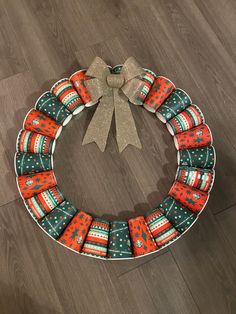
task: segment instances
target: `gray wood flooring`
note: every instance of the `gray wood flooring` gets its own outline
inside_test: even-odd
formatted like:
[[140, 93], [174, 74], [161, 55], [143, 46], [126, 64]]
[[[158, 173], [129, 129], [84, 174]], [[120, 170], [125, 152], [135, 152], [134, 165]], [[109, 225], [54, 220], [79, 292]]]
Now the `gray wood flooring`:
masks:
[[[33, 313], [53, 314], [62, 313], [172, 313], [183, 314], [198, 313], [215, 314], [236, 313], [236, 103], [235, 83], [236, 79], [236, 2], [232, 0], [85, 0], [38, 1], [34, 0], [0, 0], [0, 226], [0, 312], [4, 314]], [[124, 62], [127, 57], [133, 55], [141, 65], [169, 78], [191, 95], [194, 103], [200, 106], [213, 133], [217, 156], [216, 179], [207, 208], [198, 221], [188, 233], [169, 248], [148, 257], [126, 262], [104, 262], [75, 254], [54, 242], [39, 229], [26, 211], [17, 191], [13, 163], [16, 137], [26, 114], [40, 94], [49, 89], [56, 80], [88, 66], [97, 54], [111, 65]], [[125, 219], [142, 213], [156, 205], [163, 199], [174, 179], [176, 168], [176, 153], [172, 139], [164, 125], [146, 110], [131, 106], [143, 147], [142, 151], [130, 146], [120, 155], [115, 140], [115, 126], [113, 121], [106, 151], [102, 154], [94, 144], [81, 146], [83, 135], [96, 108], [87, 109], [66, 128], [58, 141], [55, 156], [55, 172], [61, 188], [66, 196], [78, 207], [103, 217]]]

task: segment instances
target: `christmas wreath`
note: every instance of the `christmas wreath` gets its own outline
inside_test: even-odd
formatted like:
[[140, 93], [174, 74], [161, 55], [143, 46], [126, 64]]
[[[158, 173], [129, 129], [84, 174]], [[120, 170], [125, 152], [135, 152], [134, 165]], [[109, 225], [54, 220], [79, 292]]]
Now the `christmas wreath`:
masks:
[[[26, 116], [17, 138], [15, 160], [15, 169], [18, 188], [27, 210], [40, 227], [52, 238], [71, 250], [94, 257], [113, 260], [118, 259], [136, 258], [156, 252], [178, 239], [193, 225], [206, 205], [213, 183], [215, 174], [214, 170], [216, 157], [211, 132], [199, 107], [193, 104], [188, 94], [183, 90], [177, 87], [166, 77], [158, 76], [150, 70], [141, 68], [132, 56], [124, 64], [113, 67], [108, 66], [102, 59], [96, 57], [88, 69], [78, 71], [69, 78], [64, 78], [55, 83], [50, 90], [41, 95], [36, 102], [34, 109], [30, 110]], [[121, 153], [129, 144], [142, 148], [140, 142], [130, 108], [132, 104], [139, 105], [156, 115], [167, 127], [174, 140], [177, 151], [178, 168], [175, 180], [166, 198], [156, 207], [142, 216], [135, 217], [127, 221], [110, 221], [92, 216], [83, 210], [79, 210], [66, 199], [57, 184], [53, 169], [53, 156], [56, 140], [59, 136], [63, 126], [67, 125], [73, 116], [79, 114], [82, 110], [97, 104], [97, 108], [85, 134], [83, 141], [83, 145], [94, 141], [104, 152], [113, 114], [115, 115], [117, 144]]]

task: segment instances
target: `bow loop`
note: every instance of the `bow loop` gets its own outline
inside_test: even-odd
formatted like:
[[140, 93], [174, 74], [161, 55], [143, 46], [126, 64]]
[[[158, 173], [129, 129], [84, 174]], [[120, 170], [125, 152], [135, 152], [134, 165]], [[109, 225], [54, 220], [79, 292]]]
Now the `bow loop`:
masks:
[[86, 75], [90, 77], [94, 77], [100, 80], [105, 80], [107, 76], [108, 75], [110, 74], [110, 70], [106, 63], [99, 57], [95, 57], [95, 58], [91, 64], [86, 72]]
[[99, 99], [103, 96], [104, 92], [104, 87], [102, 83], [99, 79], [95, 78], [93, 78], [84, 82], [85, 85], [88, 90], [89, 90], [91, 98], [93, 102], [98, 102]]
[[130, 57], [124, 62], [121, 72], [121, 74], [123, 74], [126, 82], [136, 77], [140, 77], [144, 76], [145, 72], [144, 71], [139, 65], [135, 59], [136, 58]]
[[97, 101], [100, 100], [98, 107], [90, 123], [83, 140], [83, 145], [88, 143], [95, 142], [103, 152], [104, 152], [106, 144], [114, 110], [115, 110], [116, 132], [117, 141], [120, 153], [129, 143], [141, 149], [141, 143], [139, 139], [128, 100], [134, 104], [138, 104], [138, 96], [145, 83], [141, 79], [144, 73], [143, 69], [141, 68], [133, 57], [128, 58], [123, 66], [120, 74], [111, 74], [110, 68], [101, 58], [96, 57], [88, 69], [86, 75], [92, 77], [85, 82], [85, 83], [93, 101]]

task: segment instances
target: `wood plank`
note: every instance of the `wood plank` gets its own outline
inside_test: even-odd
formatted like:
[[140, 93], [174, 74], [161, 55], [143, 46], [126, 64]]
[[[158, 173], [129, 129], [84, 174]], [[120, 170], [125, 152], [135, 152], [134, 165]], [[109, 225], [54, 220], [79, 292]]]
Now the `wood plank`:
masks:
[[105, 265], [107, 270], [112, 275], [118, 277], [120, 277], [138, 268], [147, 263], [150, 263], [150, 261], [159, 259], [158, 258], [158, 257], [169, 252], [169, 248], [165, 248], [157, 252], [149, 255], [144, 258], [137, 258], [130, 260], [120, 260], [110, 262]]
[[104, 270], [104, 262], [86, 257], [80, 256], [66, 249], [49, 238], [32, 220], [30, 216], [25, 209], [21, 199], [2, 207], [0, 213], [1, 217], [0, 221], [1, 243], [1, 263], [0, 274], [1, 280], [5, 283], [0, 285], [1, 294], [8, 296], [6, 300], [1, 298], [0, 304], [3, 313], [8, 313], [9, 308], [8, 305], [10, 295], [13, 301], [12, 309], [15, 305], [22, 313], [34, 312], [35, 313], [42, 313], [43, 310], [55, 313], [79, 313], [98, 312], [109, 313], [115, 308], [118, 314], [123, 312], [121, 305], [108, 274]]
[[2, 284], [0, 286], [1, 295], [6, 296], [0, 298], [1, 311], [4, 313], [10, 313], [14, 308], [16, 312], [23, 313], [29, 313], [31, 308], [32, 312], [38, 313], [43, 310], [51, 312], [61, 313], [62, 309], [60, 300], [54, 287], [54, 283], [49, 271], [44, 257], [44, 253], [40, 248], [39, 241], [43, 241], [36, 234], [40, 231], [27, 213], [21, 200], [14, 201], [7, 205], [1, 207], [0, 216], [1, 216], [0, 223], [1, 258], [1, 262], [0, 275]]
[[6, 12], [6, 10], [2, 4], [0, 7], [0, 80], [25, 71], [27, 70], [27, 66], [21, 47], [20, 43], [18, 42], [16, 34], [13, 27], [10, 19]]
[[0, 105], [1, 109], [0, 122], [0, 141], [1, 145], [0, 150], [0, 167], [1, 165], [0, 180], [5, 183], [0, 185], [0, 206], [20, 197], [15, 182], [14, 160], [14, 156], [16, 149], [16, 140], [19, 130], [22, 128], [23, 120], [29, 109], [33, 107], [35, 101], [39, 95], [37, 91], [37, 85], [32, 77], [28, 72], [23, 74], [19, 74], [0, 81]]
[[189, 232], [173, 246], [170, 249], [179, 268], [198, 306], [201, 313], [234, 313], [236, 306], [236, 256], [228, 242], [225, 239], [224, 234], [219, 226], [215, 221], [214, 217], [210, 211], [205, 211]]
[[170, 253], [168, 253], [162, 255], [127, 273], [119, 277], [119, 283], [117, 283], [120, 288], [119, 294], [126, 311], [126, 313], [172, 313], [199, 313], [198, 309], [190, 292]]
[[230, 54], [235, 61], [236, 59], [236, 46], [235, 27], [236, 9], [236, 5], [235, 1], [230, 0], [230, 1], [219, 0], [215, 6], [215, 1], [211, 0], [205, 1], [199, 0], [201, 1], [195, 1], [196, 6], [198, 7], [202, 14], [205, 18], [210, 26], [211, 26], [212, 30], [223, 44], [225, 49], [227, 49], [229, 56]]
[[50, 49], [50, 45], [45, 46], [45, 40], [44, 36], [48, 34], [41, 33], [40, 26], [35, 18], [32, 14], [29, 8], [29, 3], [25, 3], [21, 0], [16, 2], [10, 0], [8, 1], [4, 1], [4, 6], [7, 13], [11, 18], [12, 26], [17, 35], [18, 42], [25, 57], [28, 67], [33, 74], [35, 79], [42, 88], [48, 88], [46, 84], [48, 80], [52, 80], [52, 78], [54, 82], [57, 78], [57, 70], [53, 66], [52, 57], [50, 60], [51, 53]]
[[236, 255], [236, 240], [235, 242], [236, 236], [235, 222], [236, 220], [236, 206], [234, 206], [230, 208], [221, 212], [216, 215], [216, 219], [218, 222], [220, 230], [222, 230], [222, 232], [234, 251]]
[[[165, 26], [165, 34], [174, 46], [174, 54], [181, 56], [181, 63], [184, 63], [187, 71], [192, 78], [189, 80], [187, 73], [182, 86], [178, 84], [181, 75], [175, 80], [176, 84], [184, 89], [189, 93], [194, 103], [200, 106], [212, 130], [214, 138], [214, 143], [217, 153], [217, 169], [216, 191], [221, 190], [222, 193], [220, 198], [214, 197], [211, 208], [214, 213], [223, 208], [227, 208], [236, 202], [234, 190], [236, 183], [236, 162], [234, 158], [236, 146], [235, 137], [232, 137], [236, 130], [234, 121], [236, 116], [236, 111], [234, 110], [235, 96], [234, 88], [235, 72], [235, 65], [220, 41], [209, 29], [207, 22], [201, 14], [196, 8], [193, 2], [186, 1], [186, 4], [169, 2], [155, 4], [155, 9], [156, 19], [161, 25]], [[209, 63], [209, 55], [211, 59]], [[221, 167], [222, 163], [225, 167]]]

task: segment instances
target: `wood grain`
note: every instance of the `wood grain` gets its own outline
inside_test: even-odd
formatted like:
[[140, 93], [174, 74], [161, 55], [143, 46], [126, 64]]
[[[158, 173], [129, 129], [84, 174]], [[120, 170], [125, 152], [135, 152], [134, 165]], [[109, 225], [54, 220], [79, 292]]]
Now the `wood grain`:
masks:
[[[58, 0], [43, 1], [29, 0], [0, 0], [0, 182], [0, 261], [0, 305], [2, 314], [25, 313], [190, 313], [224, 314], [236, 312], [236, 261], [235, 248], [236, 164], [235, 53], [236, 43], [235, 28], [236, 6], [233, 0], [206, 1], [168, 0], [132, 0], [128, 1]], [[157, 254], [132, 261], [120, 262], [105, 262], [78, 255], [57, 244], [39, 229], [26, 211], [16, 189], [13, 163], [16, 137], [27, 111], [32, 108], [39, 95], [50, 88], [55, 81], [89, 65], [96, 54], [112, 65], [124, 62], [130, 55], [135, 56], [141, 65], [169, 78], [190, 94], [194, 103], [200, 106], [213, 133], [217, 156], [216, 181], [206, 210], [191, 230], [173, 245]], [[128, 147], [121, 155], [118, 151], [115, 136], [115, 124], [113, 120], [105, 153], [101, 153], [95, 144], [81, 146], [85, 131], [95, 111], [95, 107], [89, 108], [78, 116], [66, 127], [58, 141], [55, 154], [55, 172], [60, 186], [64, 193], [76, 206], [96, 215], [110, 219], [126, 219], [143, 213], [158, 204], [165, 196], [174, 179], [176, 168], [176, 153], [173, 142], [164, 125], [152, 114], [143, 109], [131, 105], [132, 111], [143, 148]]]

